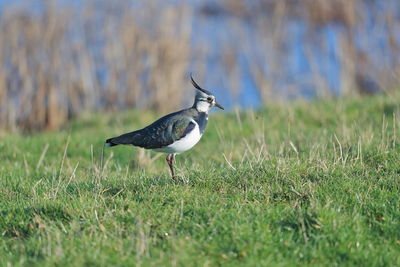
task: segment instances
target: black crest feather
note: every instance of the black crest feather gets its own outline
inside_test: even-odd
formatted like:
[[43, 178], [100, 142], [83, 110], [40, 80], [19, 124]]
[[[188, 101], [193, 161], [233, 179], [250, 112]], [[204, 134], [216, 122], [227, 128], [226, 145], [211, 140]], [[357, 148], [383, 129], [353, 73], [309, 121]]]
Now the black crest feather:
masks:
[[192, 74], [190, 74], [190, 76], [192, 84], [195, 88], [208, 95], [212, 95], [212, 93], [200, 87], [194, 80], [192, 76]]

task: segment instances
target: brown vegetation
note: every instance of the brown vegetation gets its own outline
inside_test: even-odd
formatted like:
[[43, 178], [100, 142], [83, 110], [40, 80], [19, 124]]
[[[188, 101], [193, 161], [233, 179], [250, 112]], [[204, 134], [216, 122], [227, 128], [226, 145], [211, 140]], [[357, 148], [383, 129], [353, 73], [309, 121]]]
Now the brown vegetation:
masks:
[[[163, 9], [161, 13], [156, 7], [148, 6], [143, 10], [142, 17], [149, 19], [154, 15], [158, 22], [152, 25], [146, 24], [146, 28], [140, 26], [140, 18], [136, 19], [131, 9], [124, 9], [122, 4], [117, 11], [110, 6], [105, 6], [103, 12], [108, 15], [101, 18], [104, 22], [99, 22], [96, 7], [88, 5], [83, 11], [59, 9], [49, 2], [42, 14], [33, 14], [26, 9], [6, 9], [0, 20], [0, 127], [13, 127], [18, 126], [25, 130], [50, 129], [57, 128], [74, 115], [86, 110], [91, 110], [99, 108], [116, 109], [130, 106], [160, 110], [179, 107], [184, 97], [180, 88], [184, 87], [187, 65], [189, 61], [189, 46], [190, 28], [184, 25], [189, 24], [188, 12], [184, 7]], [[79, 19], [81, 23], [72, 23], [71, 18]], [[95, 73], [103, 68], [104, 74]], [[163, 100], [169, 99], [168, 104]]]
[[[59, 7], [52, 1], [47, 1], [43, 12], [32, 12], [26, 7], [6, 7], [0, 18], [0, 127], [28, 130], [56, 129], [73, 116], [87, 110], [133, 108], [149, 108], [161, 111], [170, 111], [181, 106], [189, 93], [187, 75], [194, 68], [199, 79], [205, 75], [206, 62], [213, 47], [208, 47], [207, 40], [198, 44], [192, 43], [192, 22], [197, 10], [188, 5], [169, 5], [146, 1], [135, 7], [123, 1], [107, 2], [100, 5], [88, 4], [81, 9], [70, 7]], [[370, 57], [369, 51], [363, 51], [356, 47], [354, 32], [358, 32], [367, 44], [369, 34], [365, 28], [365, 13], [370, 0], [334, 0], [330, 1], [316, 0], [299, 1], [287, 0], [258, 0], [250, 4], [243, 0], [226, 0], [218, 7], [204, 5], [199, 14], [206, 19], [211, 16], [225, 16], [236, 39], [223, 43], [220, 61], [226, 75], [227, 87], [231, 88], [233, 95], [237, 95], [241, 88], [238, 81], [244, 73], [239, 60], [240, 55], [245, 56], [249, 71], [264, 102], [298, 91], [296, 81], [282, 88], [275, 82], [287, 67], [285, 48], [289, 42], [286, 22], [295, 19], [306, 22], [308, 43], [304, 46], [313, 75], [304, 78], [318, 89], [318, 95], [330, 95], [332, 91], [318, 66], [317, 59], [313, 51], [315, 44], [324, 50], [325, 43], [318, 34], [318, 28], [335, 23], [344, 29], [339, 42], [340, 48], [337, 57], [341, 65], [341, 78], [338, 82], [346, 95], [376, 92], [376, 88], [386, 90], [397, 87], [400, 73], [399, 41], [400, 21], [388, 11], [374, 10], [377, 24], [371, 30], [389, 29], [386, 36], [393, 59], [389, 62], [378, 62]], [[250, 22], [257, 35], [257, 39], [248, 38], [244, 21]], [[263, 52], [257, 53], [254, 46], [255, 41], [259, 42]], [[372, 91], [367, 87], [374, 83], [376, 87]], [[384, 52], [378, 49], [374, 56], [378, 54]]]

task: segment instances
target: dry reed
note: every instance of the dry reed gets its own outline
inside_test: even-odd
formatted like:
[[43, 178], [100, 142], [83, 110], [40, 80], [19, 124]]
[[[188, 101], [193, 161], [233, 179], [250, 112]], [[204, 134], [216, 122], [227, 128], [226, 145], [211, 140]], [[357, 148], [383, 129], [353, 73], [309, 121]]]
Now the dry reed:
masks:
[[[176, 108], [181, 105], [184, 95], [180, 93], [186, 82], [186, 73], [190, 50], [189, 49], [190, 28], [184, 25], [189, 24], [189, 12], [185, 6], [177, 8], [166, 8], [160, 12], [156, 6], [145, 6], [142, 16], [147, 19], [153, 16], [157, 17], [158, 22], [149, 27], [142, 18], [136, 18], [133, 12], [122, 3], [116, 6], [106, 5], [99, 11], [97, 6], [88, 5], [83, 10], [63, 9], [55, 8], [53, 1], [48, 1], [42, 13], [36, 14], [23, 7], [19, 9], [6, 8], [0, 19], [0, 127], [18, 127], [24, 130], [58, 129], [69, 118], [86, 110], [104, 109], [119, 109], [128, 107], [151, 108], [158, 110]], [[100, 15], [104, 15], [101, 21], [96, 17]], [[71, 21], [71, 17], [78, 21]]]
[[[264, 103], [282, 97], [299, 94], [301, 86], [311, 87], [318, 96], [332, 95], [332, 91], [325, 75], [320, 68], [318, 56], [314, 52], [316, 47], [326, 53], [326, 44], [320, 37], [321, 28], [333, 25], [342, 28], [335, 56], [341, 65], [339, 85], [344, 95], [356, 95], [392, 89], [398, 85], [400, 72], [400, 52], [398, 36], [400, 28], [400, 22], [390, 11], [366, 7], [370, 1], [364, 0], [309, 0], [305, 1], [283, 0], [256, 0], [250, 4], [243, 0], [225, 0], [216, 5], [205, 4], [198, 10], [187, 4], [161, 5], [156, 1], [149, 1], [132, 4], [124, 1], [114, 1], [96, 5], [91, 2], [80, 8], [65, 5], [61, 7], [54, 1], [46, 1], [41, 12], [32, 12], [25, 6], [19, 7], [11, 6], [4, 9], [0, 18], [0, 128], [31, 130], [44, 130], [57, 129], [73, 116], [87, 110], [137, 108], [171, 111], [181, 106], [189, 93], [187, 75], [193, 68], [200, 78], [207, 73], [206, 66], [215, 42], [193, 43], [192, 23], [194, 18], [217, 16], [225, 16], [235, 41], [229, 40], [221, 44], [219, 63], [232, 95], [238, 99], [241, 89], [240, 82], [245, 75], [250, 75]], [[311, 74], [292, 81], [287, 77], [288, 59], [288, 46], [293, 42], [288, 29], [291, 23], [304, 23], [308, 42], [304, 42], [304, 49]], [[371, 12], [376, 24], [372, 28], [373, 32], [385, 29], [388, 47], [370, 54], [373, 47], [368, 47], [369, 28], [363, 27], [367, 22], [367, 12]], [[375, 60], [380, 58], [380, 54], [393, 55], [393, 59], [383, 63]], [[356, 44], [360, 41], [367, 46], [360, 48]], [[254, 34], [248, 32], [249, 23]], [[355, 33], [362, 37], [356, 40]], [[288, 80], [285, 84], [279, 83], [283, 80]]]

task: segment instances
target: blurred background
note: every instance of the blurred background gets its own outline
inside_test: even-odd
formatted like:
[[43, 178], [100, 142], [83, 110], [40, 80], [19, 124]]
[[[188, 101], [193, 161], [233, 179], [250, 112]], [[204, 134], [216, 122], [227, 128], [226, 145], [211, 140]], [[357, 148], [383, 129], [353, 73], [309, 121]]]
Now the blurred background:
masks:
[[192, 0], [95, 1], [84, 0], [0, 0], [0, 128], [26, 131], [49, 130], [60, 128], [71, 118], [87, 111], [133, 109], [150, 109], [161, 112], [171, 112], [192, 103], [193, 90], [189, 81], [190, 71], [201, 85], [214, 93], [222, 104], [227, 107], [256, 108], [272, 102], [303, 98], [350, 97], [382, 93], [391, 94], [400, 88], [400, 1], [396, 0]]

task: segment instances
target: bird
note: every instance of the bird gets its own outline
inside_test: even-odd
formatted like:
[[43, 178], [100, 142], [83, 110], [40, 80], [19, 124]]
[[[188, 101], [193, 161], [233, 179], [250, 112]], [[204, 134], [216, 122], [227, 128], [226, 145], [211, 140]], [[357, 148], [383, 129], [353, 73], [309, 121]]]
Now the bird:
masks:
[[194, 101], [192, 107], [175, 112], [162, 117], [146, 127], [142, 129], [123, 134], [119, 136], [107, 139], [105, 142], [106, 147], [111, 147], [119, 145], [130, 145], [168, 154], [166, 160], [169, 167], [172, 178], [176, 178], [174, 167], [175, 156], [184, 152], [194, 147], [200, 140], [206, 128], [208, 121], [208, 116], [209, 110], [213, 107], [217, 107], [224, 110], [224, 107], [217, 102], [215, 96], [210, 92], [204, 89], [197, 84], [193, 78], [192, 74], [190, 74], [191, 83], [196, 90]]

